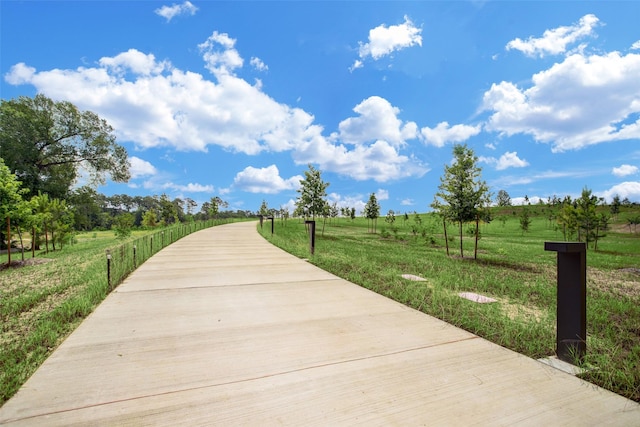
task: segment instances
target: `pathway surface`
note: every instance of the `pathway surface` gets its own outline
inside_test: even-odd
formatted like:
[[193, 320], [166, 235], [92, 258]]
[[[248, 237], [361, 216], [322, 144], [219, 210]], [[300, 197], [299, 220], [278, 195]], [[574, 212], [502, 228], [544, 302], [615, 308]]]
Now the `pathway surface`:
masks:
[[533, 425], [612, 425], [629, 426], [640, 425], [640, 405], [541, 363], [508, 350], [334, 276], [272, 246], [258, 235], [255, 223], [237, 223], [196, 232], [167, 247], [142, 265], [95, 310], [0, 410], [0, 425], [92, 426], [97, 425], [249, 425], [315, 425], [322, 426], [355, 425]]

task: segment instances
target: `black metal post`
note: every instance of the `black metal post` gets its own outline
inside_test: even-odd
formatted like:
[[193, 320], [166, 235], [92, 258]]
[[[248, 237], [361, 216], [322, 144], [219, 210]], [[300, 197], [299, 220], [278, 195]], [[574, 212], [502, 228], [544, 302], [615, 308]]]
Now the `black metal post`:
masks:
[[136, 250], [137, 249], [136, 245], [133, 245], [133, 259], [134, 269], [137, 268]]
[[274, 217], [272, 216], [266, 218], [271, 221], [271, 233], [273, 236], [274, 232]]
[[315, 234], [316, 222], [312, 220], [308, 220], [304, 223], [310, 226], [310, 251], [311, 255], [314, 255], [315, 251]]
[[573, 362], [577, 358], [581, 361], [586, 353], [586, 243], [580, 242], [545, 242], [545, 251], [557, 251], [557, 333], [556, 352], [559, 359], [568, 362]]
[[108, 286], [110, 290], [111, 288], [111, 254], [109, 249], [106, 250], [107, 266], [107, 276]]

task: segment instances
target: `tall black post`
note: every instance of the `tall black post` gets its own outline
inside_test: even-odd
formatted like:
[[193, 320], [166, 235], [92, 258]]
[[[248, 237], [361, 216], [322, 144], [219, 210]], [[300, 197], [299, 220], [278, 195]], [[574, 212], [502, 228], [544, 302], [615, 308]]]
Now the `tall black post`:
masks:
[[266, 218], [271, 221], [271, 233], [273, 236], [274, 232], [274, 217], [272, 216]]
[[315, 234], [316, 222], [312, 220], [309, 220], [305, 221], [305, 224], [309, 225], [310, 243], [310, 251], [311, 255], [314, 255], [315, 251]]
[[110, 291], [111, 289], [111, 254], [109, 249], [106, 250], [107, 268], [107, 277], [108, 287]]
[[580, 242], [545, 242], [545, 251], [557, 251], [557, 335], [556, 352], [559, 359], [568, 362], [573, 362], [575, 357], [582, 361], [586, 351], [586, 243]]

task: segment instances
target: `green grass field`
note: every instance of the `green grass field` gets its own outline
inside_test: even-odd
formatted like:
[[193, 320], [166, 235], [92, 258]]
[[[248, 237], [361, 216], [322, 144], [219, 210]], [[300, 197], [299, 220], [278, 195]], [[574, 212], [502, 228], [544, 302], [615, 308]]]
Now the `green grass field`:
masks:
[[[533, 358], [549, 356], [555, 354], [556, 298], [556, 253], [544, 251], [544, 241], [562, 241], [564, 236], [542, 217], [534, 217], [528, 233], [522, 233], [517, 216], [507, 215], [504, 221], [497, 220], [482, 225], [477, 260], [473, 260], [474, 238], [467, 234], [464, 239], [464, 259], [460, 258], [457, 228], [450, 225], [448, 232], [451, 257], [447, 256], [441, 223], [435, 217], [424, 214], [419, 232], [413, 233], [414, 215], [405, 223], [401, 217], [396, 219], [394, 231], [381, 217], [378, 221], [376, 234], [368, 232], [366, 219], [337, 219], [326, 225], [322, 236], [322, 221], [317, 222], [316, 254], [310, 257], [308, 237], [304, 226], [299, 220], [277, 221], [274, 236], [266, 225], [261, 234], [276, 245], [322, 268], [348, 280]], [[631, 234], [623, 227], [614, 224], [611, 232], [598, 242], [598, 251], [588, 250], [587, 353], [584, 364], [592, 368], [583, 378], [636, 401], [640, 401], [640, 234]], [[497, 299], [494, 304], [478, 304], [459, 297], [459, 292], [473, 292]], [[426, 278], [425, 282], [407, 281], [401, 274], [411, 274]]]
[[[555, 344], [555, 254], [543, 250], [545, 240], [562, 240], [562, 235], [540, 217], [534, 217], [529, 233], [520, 232], [517, 217], [509, 213], [505, 222], [497, 220], [481, 226], [478, 260], [473, 259], [473, 238], [464, 237], [465, 259], [460, 258], [455, 226], [449, 228], [451, 257], [446, 256], [440, 222], [423, 214], [421, 228], [415, 235], [411, 230], [413, 215], [406, 223], [398, 217], [395, 232], [380, 218], [376, 235], [367, 231], [366, 219], [339, 219], [326, 226], [323, 237], [319, 221], [316, 253], [311, 262], [344, 278], [529, 356], [537, 358], [554, 354]], [[149, 245], [150, 232], [137, 231], [125, 242], [116, 240], [113, 232], [93, 232], [77, 235], [75, 245], [66, 245], [60, 250], [37, 254], [38, 264], [0, 270], [0, 404], [8, 400], [51, 353], [110, 292], [105, 272], [105, 249], [111, 249], [114, 254], [128, 250], [136, 238], [140, 258], [152, 256]], [[640, 270], [640, 234], [631, 234], [623, 222], [598, 243], [599, 250], [588, 252], [588, 352], [586, 363], [594, 368], [585, 379], [640, 402], [640, 274], [634, 271]], [[300, 220], [288, 220], [286, 225], [277, 219], [275, 236], [271, 236], [268, 221], [262, 231], [269, 240], [300, 257], [309, 258], [308, 237]], [[459, 298], [456, 293], [464, 291], [475, 292], [498, 299], [496, 304], [478, 304]], [[427, 282], [412, 282], [401, 278], [400, 274], [414, 274], [426, 278]], [[156, 248], [161, 238], [157, 234], [153, 244]], [[13, 253], [12, 261], [20, 260], [20, 254]], [[168, 230], [163, 238], [169, 244]], [[7, 262], [4, 254], [0, 262]]]

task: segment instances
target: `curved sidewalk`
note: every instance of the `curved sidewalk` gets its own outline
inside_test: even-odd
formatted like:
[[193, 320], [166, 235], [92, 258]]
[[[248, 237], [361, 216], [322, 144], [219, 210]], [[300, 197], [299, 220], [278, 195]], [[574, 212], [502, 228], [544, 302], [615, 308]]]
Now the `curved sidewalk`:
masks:
[[204, 230], [183, 238], [148, 260], [108, 297], [55, 352], [0, 411], [0, 425], [173, 425], [472, 425], [609, 425], [640, 426], [640, 405], [364, 289], [317, 268], [268, 244], [255, 230], [256, 223], [237, 223]]

